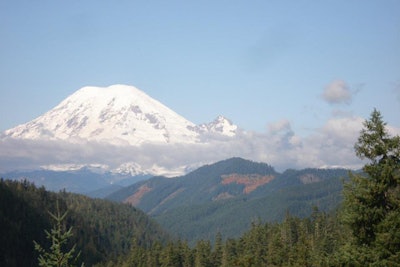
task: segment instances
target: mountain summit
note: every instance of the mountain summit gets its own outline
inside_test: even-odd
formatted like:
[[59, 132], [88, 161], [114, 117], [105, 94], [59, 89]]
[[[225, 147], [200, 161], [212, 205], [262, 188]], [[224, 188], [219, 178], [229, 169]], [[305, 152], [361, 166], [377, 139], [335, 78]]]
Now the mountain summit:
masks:
[[146, 143], [168, 144], [173, 143], [199, 143], [201, 134], [216, 133], [227, 136], [234, 136], [237, 127], [221, 116], [209, 124], [196, 125], [173, 111], [158, 101], [152, 98], [142, 91], [132, 86], [122, 85], [113, 85], [105, 88], [99, 87], [84, 87], [65, 99], [57, 106], [41, 116], [27, 123], [5, 131], [5, 136], [24, 139], [39, 139], [64, 140], [74, 142], [82, 140], [104, 142], [119, 145], [140, 145]]
[[199, 124], [201, 125], [196, 126], [196, 131], [200, 132], [201, 133], [214, 133], [220, 134], [226, 136], [235, 136], [238, 129], [239, 128], [235, 125], [228, 119], [220, 115], [213, 121], [209, 123]]

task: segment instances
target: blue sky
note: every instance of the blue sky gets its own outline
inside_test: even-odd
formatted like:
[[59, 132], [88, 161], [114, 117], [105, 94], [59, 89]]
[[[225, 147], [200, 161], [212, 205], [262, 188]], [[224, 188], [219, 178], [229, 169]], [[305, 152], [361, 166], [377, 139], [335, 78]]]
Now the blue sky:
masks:
[[337, 118], [367, 118], [374, 107], [381, 111], [386, 121], [395, 128], [400, 126], [400, 1], [196, 1], [16, 1], [6, 0], [0, 2], [0, 113], [0, 131], [5, 130], [33, 119], [55, 106], [66, 97], [85, 85], [104, 86], [122, 83], [136, 86], [194, 123], [210, 122], [218, 115], [224, 115], [240, 127], [250, 131], [262, 132], [269, 131], [284, 121], [297, 135], [307, 136], [327, 125], [327, 121]]

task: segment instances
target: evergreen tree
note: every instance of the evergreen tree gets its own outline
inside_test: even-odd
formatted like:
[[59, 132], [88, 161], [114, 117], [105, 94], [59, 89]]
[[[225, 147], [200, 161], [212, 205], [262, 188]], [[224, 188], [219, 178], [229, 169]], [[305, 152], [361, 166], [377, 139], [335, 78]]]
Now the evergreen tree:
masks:
[[223, 248], [222, 236], [221, 233], [217, 233], [216, 237], [215, 238], [214, 250], [211, 257], [212, 257], [212, 261], [214, 266], [221, 266], [222, 262]]
[[41, 245], [34, 241], [35, 248], [40, 254], [38, 259], [39, 263], [39, 266], [47, 267], [51, 267], [53, 266], [57, 267], [72, 266], [70, 262], [74, 262], [78, 259], [80, 252], [75, 256], [76, 244], [70, 249], [68, 251], [64, 252], [66, 246], [69, 240], [72, 236], [72, 226], [66, 231], [63, 222], [67, 215], [67, 210], [65, 213], [61, 214], [59, 207], [58, 200], [56, 206], [57, 209], [55, 214], [50, 212], [49, 213], [51, 217], [56, 223], [50, 231], [45, 230], [46, 236], [51, 243], [49, 250], [50, 251], [46, 251]]
[[345, 185], [344, 195], [345, 213], [345, 220], [350, 227], [353, 235], [353, 241], [350, 245], [351, 250], [349, 254], [350, 260], [356, 264], [365, 265], [371, 264], [396, 266], [400, 260], [400, 142], [400, 136], [391, 137], [386, 128], [379, 111], [373, 110], [370, 119], [366, 121], [355, 146], [356, 156], [369, 161], [363, 168], [364, 175], [351, 175], [351, 181]]
[[197, 242], [195, 249], [195, 267], [211, 267], [213, 266], [211, 257], [211, 246], [210, 241], [207, 241], [201, 240]]
[[183, 266], [182, 261], [181, 252], [179, 249], [180, 246], [179, 243], [175, 244], [171, 242], [169, 242], [162, 251], [161, 256], [160, 262], [162, 267], [181, 267]]
[[232, 238], [225, 240], [225, 244], [223, 248], [222, 260], [221, 266], [224, 267], [235, 266], [237, 262], [237, 258], [239, 257], [237, 249], [237, 243], [235, 239], [230, 239]]

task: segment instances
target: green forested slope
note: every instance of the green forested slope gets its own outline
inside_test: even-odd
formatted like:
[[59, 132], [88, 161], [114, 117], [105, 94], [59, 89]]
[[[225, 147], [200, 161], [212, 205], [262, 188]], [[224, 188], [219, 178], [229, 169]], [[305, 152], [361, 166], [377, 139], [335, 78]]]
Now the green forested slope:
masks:
[[244, 186], [241, 184], [234, 183], [226, 185], [221, 184], [221, 176], [225, 174], [252, 174], [276, 176], [278, 174], [270, 165], [263, 163], [259, 163], [239, 158], [233, 158], [204, 166], [186, 175], [175, 178], [155, 177], [145, 181], [137, 183], [116, 192], [106, 198], [116, 201], [124, 201], [144, 187], [150, 189], [141, 197], [139, 202], [135, 206], [152, 215], [156, 215], [183, 205], [187, 206], [210, 202], [224, 192], [234, 196], [242, 195]]
[[299, 217], [305, 217], [310, 215], [315, 206], [324, 211], [331, 211], [336, 209], [340, 203], [342, 199], [341, 193], [344, 181], [340, 178], [332, 178], [320, 182], [311, 184], [290, 186], [269, 193], [262, 197], [253, 198], [239, 197], [233, 199], [223, 200], [196, 205], [178, 207], [167, 212], [158, 215], [154, 217], [166, 230], [193, 244], [200, 239], [213, 239], [218, 232], [225, 238], [238, 237], [250, 227], [251, 223], [260, 220], [264, 222], [277, 222], [282, 220], [287, 212]]
[[[167, 230], [174, 235], [187, 240], [192, 244], [199, 239], [207, 239], [215, 237], [217, 232], [221, 233], [224, 238], [238, 236], [248, 229], [254, 220], [271, 221], [281, 221], [287, 211], [296, 216], [304, 217], [310, 215], [313, 207], [317, 207], [321, 210], [326, 211], [335, 209], [341, 201], [341, 193], [343, 181], [348, 175], [348, 170], [342, 169], [318, 169], [288, 170], [282, 173], [278, 173], [269, 165], [238, 158], [232, 158], [209, 165], [204, 166], [186, 175], [175, 178], [154, 177], [125, 188], [111, 195], [110, 199], [118, 201], [131, 200], [131, 196], [138, 196], [133, 204], [152, 216]], [[246, 181], [255, 185], [254, 189], [246, 191]], [[266, 183], [256, 184], [263, 177], [271, 178]], [[224, 183], [224, 177], [237, 178], [229, 183]]]
[[37, 254], [34, 250], [33, 239], [44, 246], [48, 245], [44, 231], [50, 229], [52, 224], [48, 211], [54, 212], [57, 200], [62, 211], [68, 211], [65, 223], [67, 227], [73, 226], [73, 236], [69, 242], [77, 245], [77, 250], [81, 251], [81, 260], [85, 262], [86, 266], [91, 266], [96, 263], [115, 258], [129, 251], [132, 240], [143, 246], [149, 246], [156, 241], [165, 242], [169, 236], [154, 222], [142, 212], [130, 206], [99, 199], [93, 199], [80, 195], [63, 192], [57, 193], [49, 192], [43, 188], [38, 188], [27, 182], [17, 182], [2, 179], [0, 183], [0, 266], [37, 266]]
[[346, 260], [341, 251], [346, 242], [346, 238], [350, 233], [347, 228], [340, 224], [340, 220], [336, 213], [328, 214], [314, 210], [310, 217], [302, 219], [286, 214], [281, 223], [253, 223], [246, 232], [239, 237], [223, 240], [218, 233], [213, 246], [209, 240], [200, 240], [192, 247], [183, 241], [178, 241], [162, 246], [157, 245], [147, 249], [134, 246], [130, 254], [119, 263], [120, 266], [181, 266], [194, 267], [198, 266], [217, 267], [224, 267], [241, 266], [246, 267], [257, 266], [346, 266]]

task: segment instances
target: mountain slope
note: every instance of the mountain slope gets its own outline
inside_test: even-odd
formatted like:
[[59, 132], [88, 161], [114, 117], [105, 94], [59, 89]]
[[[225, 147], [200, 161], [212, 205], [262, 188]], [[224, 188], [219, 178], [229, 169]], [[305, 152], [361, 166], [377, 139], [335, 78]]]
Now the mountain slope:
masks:
[[42, 188], [37, 188], [26, 182], [5, 181], [0, 179], [0, 266], [37, 266], [38, 253], [34, 251], [33, 239], [47, 248], [49, 245], [46, 241], [44, 230], [50, 230], [53, 223], [47, 211], [54, 212], [57, 200], [62, 211], [69, 211], [65, 220], [67, 229], [73, 226], [72, 244], [77, 245], [76, 250], [82, 253], [79, 260], [85, 262], [85, 266], [92, 266], [97, 263], [115, 259], [120, 256], [130, 252], [131, 243], [134, 239], [141, 247], [146, 247], [156, 242], [166, 242], [170, 237], [156, 223], [141, 211], [129, 206], [98, 199], [93, 199], [80, 195], [62, 192], [54, 193], [46, 191]]
[[199, 132], [203, 134], [216, 133], [220, 134], [224, 136], [231, 136], [229, 137], [235, 136], [238, 129], [239, 128], [235, 125], [228, 119], [222, 116], [218, 116], [215, 120], [209, 123], [207, 123], [201, 124], [195, 127], [196, 132]]
[[314, 206], [325, 211], [334, 209], [341, 202], [342, 178], [348, 176], [348, 171], [344, 169], [318, 169], [288, 170], [283, 173], [278, 173], [269, 165], [250, 161], [239, 158], [233, 158], [204, 166], [186, 175], [172, 179], [161, 177], [156, 177], [140, 182], [111, 194], [108, 198], [117, 201], [125, 202], [138, 207], [154, 217], [164, 228], [190, 241], [211, 238], [219, 232], [226, 237], [237, 236], [248, 228], [253, 220], [271, 221], [281, 220], [287, 211], [297, 216], [306, 216], [310, 214]]
[[117, 201], [122, 201], [137, 206], [146, 212], [154, 215], [162, 213], [181, 205], [190, 205], [197, 204], [219, 200], [247, 194], [256, 189], [256, 188], [273, 180], [277, 174], [273, 168], [267, 164], [249, 161], [239, 158], [233, 158], [204, 166], [186, 175], [172, 179], [168, 179], [163, 177], [155, 177], [145, 181], [137, 183], [114, 193], [108, 198]]
[[291, 186], [270, 192], [262, 197], [245, 196], [194, 205], [183, 205], [154, 216], [158, 223], [171, 233], [174, 233], [183, 239], [188, 240], [193, 243], [201, 239], [212, 239], [219, 233], [225, 238], [239, 237], [244, 231], [250, 228], [252, 222], [270, 222], [281, 221], [288, 212], [294, 216], [305, 217], [310, 215], [314, 207], [318, 207], [319, 210], [328, 211], [334, 210], [341, 203], [342, 178], [338, 177], [331, 177], [329, 179], [312, 184], [306, 184], [295, 186]]
[[5, 132], [8, 136], [16, 138], [38, 139], [43, 138], [69, 140], [76, 140], [83, 139], [93, 141], [103, 141], [116, 144], [128, 143], [133, 146], [145, 143], [191, 143], [196, 142], [199, 134], [192, 129], [196, 126], [159, 102], [133, 86], [115, 85], [106, 88], [94, 87], [84, 87], [67, 98], [54, 108], [31, 122], [16, 127]]
[[70, 192], [86, 194], [90, 195], [95, 191], [103, 189], [105, 190], [113, 185], [127, 185], [150, 178], [148, 177], [150, 176], [142, 175], [133, 176], [108, 173], [99, 173], [93, 172], [87, 169], [82, 169], [74, 171], [57, 171], [45, 170], [23, 171], [17, 171], [1, 174], [1, 176], [7, 179], [23, 181], [21, 180], [28, 180], [33, 183], [38, 187], [43, 186], [48, 190], [56, 192], [63, 190]]

